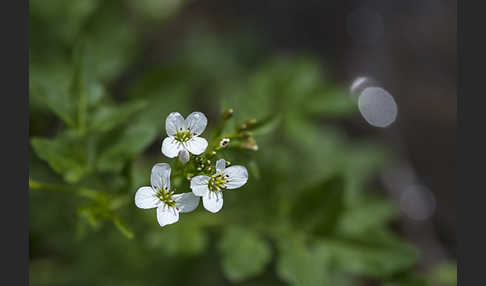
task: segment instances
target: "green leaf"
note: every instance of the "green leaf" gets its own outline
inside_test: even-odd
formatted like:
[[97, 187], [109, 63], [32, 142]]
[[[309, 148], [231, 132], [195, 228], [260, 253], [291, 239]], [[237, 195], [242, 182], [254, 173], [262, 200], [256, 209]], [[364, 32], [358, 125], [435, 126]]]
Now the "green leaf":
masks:
[[397, 210], [389, 200], [373, 198], [369, 198], [364, 198], [352, 206], [348, 207], [341, 217], [338, 228], [341, 233], [358, 235], [372, 229], [378, 229], [382, 227], [385, 227], [388, 222], [397, 216]]
[[[152, 248], [159, 248], [169, 255], [174, 257], [179, 256], [194, 256], [202, 253], [206, 248], [209, 242], [209, 238], [202, 228], [200, 224], [199, 225], [195, 219], [184, 217], [184, 223], [179, 223], [164, 227], [164, 231], [160, 231], [160, 226], [155, 226], [153, 231], [148, 232], [145, 238], [145, 241], [148, 246]], [[152, 220], [150, 223], [154, 223]]]
[[89, 52], [95, 64], [95, 70], [97, 77], [104, 82], [110, 82], [117, 79], [127, 68], [134, 60], [141, 47], [140, 43], [142, 34], [137, 32], [137, 26], [129, 21], [119, 21], [126, 11], [124, 5], [119, 5], [119, 3], [107, 1], [103, 1], [104, 9], [98, 10], [96, 16], [91, 18], [91, 22], [84, 36], [83, 40], [89, 44]]
[[165, 137], [164, 124], [166, 116], [171, 112], [177, 110], [184, 113], [189, 105], [188, 100], [190, 89], [187, 84], [177, 81], [179, 74], [170, 70], [156, 70], [143, 78], [135, 86], [130, 93], [130, 97], [135, 98], [144, 95], [144, 102], [148, 102], [147, 106], [133, 118], [129, 118], [128, 124], [122, 129], [119, 128], [113, 132], [110, 132], [103, 138], [102, 147], [97, 165], [97, 168], [102, 171], [106, 171], [119, 172], [127, 161], [144, 150], [158, 138], [161, 140]]
[[225, 231], [220, 241], [219, 248], [222, 254], [222, 266], [226, 277], [233, 282], [240, 282], [244, 280], [258, 275], [264, 272], [266, 266], [269, 262], [271, 258], [271, 251], [269, 246], [257, 233], [242, 227], [228, 227]]
[[415, 248], [407, 243], [386, 232], [373, 232], [364, 234], [358, 238], [337, 237], [330, 239], [319, 239], [319, 246], [320, 250], [329, 254], [337, 268], [348, 273], [381, 278], [389, 276], [412, 267], [416, 261], [417, 257], [417, 252]]
[[92, 129], [99, 132], [106, 132], [112, 129], [117, 127], [123, 123], [131, 119], [133, 115], [147, 106], [146, 102], [140, 101], [134, 101], [118, 105], [110, 106], [102, 106], [98, 108], [91, 118], [90, 127]]
[[299, 286], [322, 286], [331, 285], [330, 279], [329, 262], [329, 256], [318, 248], [313, 246], [307, 247], [303, 241], [294, 238], [290, 236], [287, 236], [279, 240], [279, 255], [277, 265], [277, 275], [289, 284]]
[[431, 280], [433, 285], [449, 286], [453, 286], [457, 285], [457, 264], [452, 262], [443, 262], [436, 266], [433, 270], [431, 276]]
[[302, 228], [313, 231], [318, 234], [326, 234], [331, 232], [336, 227], [339, 216], [343, 210], [344, 181], [341, 176], [335, 176], [330, 179], [313, 187], [304, 189], [298, 191], [298, 195], [294, 199], [295, 203], [290, 213], [295, 224], [296, 228]]
[[76, 123], [76, 117], [75, 119], [76, 109], [76, 104], [74, 100], [67, 94], [67, 90], [63, 90], [54, 86], [47, 87], [36, 82], [30, 82], [30, 96], [38, 98], [42, 102], [56, 115], [62, 120], [70, 127], [74, 127]]
[[309, 113], [321, 116], [330, 117], [338, 117], [347, 116], [357, 111], [357, 104], [352, 98], [350, 94], [346, 90], [339, 88], [335, 88], [331, 89], [324, 88], [322, 91], [313, 96], [308, 97], [305, 102], [304, 110]]
[[97, 168], [102, 171], [107, 171], [120, 172], [126, 161], [144, 150], [156, 137], [158, 133], [156, 129], [152, 128], [144, 121], [138, 121], [122, 130], [111, 138], [112, 144], [107, 145], [104, 150], [100, 155], [97, 162]]
[[46, 161], [53, 170], [62, 175], [67, 182], [73, 183], [78, 181], [91, 170], [90, 161], [90, 156], [92, 145], [88, 144], [83, 144], [79, 141], [66, 135], [60, 135], [53, 139], [42, 138], [36, 137], [31, 139], [31, 143], [34, 151], [42, 160]]

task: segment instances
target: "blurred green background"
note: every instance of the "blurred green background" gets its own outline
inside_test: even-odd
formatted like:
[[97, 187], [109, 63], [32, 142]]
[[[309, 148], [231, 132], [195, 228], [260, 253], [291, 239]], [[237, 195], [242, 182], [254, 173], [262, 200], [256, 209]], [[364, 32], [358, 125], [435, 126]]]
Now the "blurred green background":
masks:
[[[339, 64], [339, 43], [313, 23], [315, 31], [287, 40], [298, 43], [303, 38], [323, 38], [331, 49], [324, 50], [296, 47], [274, 38], [286, 33], [299, 34], [298, 25], [280, 25], [279, 12], [262, 24], [245, 22], [240, 18], [270, 16], [277, 10], [297, 10], [298, 17], [286, 18], [287, 23], [296, 23], [322, 8], [323, 15], [334, 13], [331, 5], [292, 4], [288, 1], [244, 5], [236, 1], [166, 0], [115, 1], [107, 0], [30, 0], [29, 117], [31, 151], [29, 165], [30, 189], [29, 240], [31, 285], [398, 285], [456, 285], [453, 226], [436, 235], [437, 224], [407, 221], [400, 212], [399, 203], [380, 180], [381, 174], [403, 160], [399, 145], [366, 127], [345, 81], [340, 77]], [[224, 157], [234, 163], [246, 165], [251, 176], [246, 186], [225, 197], [225, 207], [218, 214], [210, 214], [201, 207], [194, 212], [182, 215], [179, 223], [162, 228], [156, 223], [155, 212], [137, 209], [132, 201], [137, 187], [148, 185], [150, 169], [155, 163], [170, 161], [160, 153], [161, 140], [165, 137], [165, 117], [175, 110], [185, 115], [197, 110], [207, 114], [209, 125], [204, 137], [220, 122], [221, 111], [234, 108], [234, 125], [247, 119], [268, 120], [267, 124], [254, 133], [259, 151], [224, 152]], [[446, 245], [427, 244], [426, 249], [413, 238], [425, 228]], [[342, 24], [340, 20], [326, 18], [331, 31]], [[432, 252], [441, 247], [441, 254], [427, 255], [429, 245]], [[344, 58], [356, 56], [343, 50]], [[280, 30], [269, 37], [270, 30]]]

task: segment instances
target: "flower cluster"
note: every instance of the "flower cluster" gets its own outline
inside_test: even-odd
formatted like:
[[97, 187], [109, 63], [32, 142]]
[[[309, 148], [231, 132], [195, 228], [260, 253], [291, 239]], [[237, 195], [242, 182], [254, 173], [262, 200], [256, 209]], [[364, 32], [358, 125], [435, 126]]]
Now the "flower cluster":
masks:
[[[244, 185], [248, 179], [247, 169], [243, 166], [227, 166], [231, 164], [223, 159], [216, 160], [214, 169], [211, 165], [211, 160], [206, 160], [202, 157], [208, 148], [208, 141], [200, 136], [207, 127], [207, 117], [202, 112], [193, 112], [185, 119], [179, 112], [173, 112], [168, 115], [165, 123], [167, 136], [162, 142], [161, 152], [168, 158], [177, 158], [183, 165], [191, 161], [191, 154], [195, 156], [193, 163], [193, 168], [184, 168], [183, 170], [192, 170], [186, 175], [190, 180], [191, 192], [176, 194], [175, 189], [171, 189], [170, 181], [171, 173], [171, 166], [166, 163], [158, 163], [152, 168], [150, 180], [151, 186], [140, 187], [135, 194], [135, 203], [137, 207], [144, 209], [157, 208], [157, 221], [162, 226], [175, 223], [179, 220], [179, 213], [190, 212], [196, 209], [199, 204], [199, 198], [202, 197], [203, 205], [205, 209], [213, 213], [219, 212], [223, 205], [223, 191], [238, 188]], [[230, 141], [226, 138], [222, 138], [223, 144], [219, 142], [217, 148], [225, 147]], [[213, 156], [217, 153], [210, 149], [209, 154]]]

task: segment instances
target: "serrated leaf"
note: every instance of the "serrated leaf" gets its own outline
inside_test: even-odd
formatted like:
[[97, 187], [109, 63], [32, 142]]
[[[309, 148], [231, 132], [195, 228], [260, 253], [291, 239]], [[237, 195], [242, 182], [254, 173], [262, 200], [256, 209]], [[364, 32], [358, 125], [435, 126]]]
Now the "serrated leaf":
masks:
[[222, 266], [226, 277], [233, 282], [240, 282], [244, 280], [261, 274], [265, 269], [271, 258], [271, 253], [269, 245], [257, 233], [241, 227], [228, 227], [224, 233], [219, 244], [219, 248], [222, 254]]

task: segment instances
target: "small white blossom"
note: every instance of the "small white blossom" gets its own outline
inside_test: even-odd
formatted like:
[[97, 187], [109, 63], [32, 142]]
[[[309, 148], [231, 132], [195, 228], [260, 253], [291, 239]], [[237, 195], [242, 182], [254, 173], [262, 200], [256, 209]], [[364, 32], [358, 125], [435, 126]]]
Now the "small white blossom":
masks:
[[196, 176], [191, 179], [191, 188], [194, 195], [202, 197], [204, 208], [209, 211], [215, 213], [221, 209], [223, 205], [223, 191], [229, 189], [235, 189], [244, 185], [248, 179], [248, 173], [245, 167], [237, 165], [226, 168], [226, 163], [224, 159], [221, 159], [216, 162], [216, 173], [211, 176], [211, 177], [203, 175]]
[[165, 163], [160, 163], [153, 166], [151, 173], [151, 186], [145, 186], [138, 189], [135, 195], [135, 203], [138, 208], [146, 209], [157, 208], [157, 218], [160, 225], [163, 226], [177, 222], [179, 219], [179, 213], [191, 212], [199, 205], [199, 198], [190, 192], [178, 194], [174, 194], [174, 191], [170, 191], [170, 177], [171, 169], [169, 165]]
[[179, 112], [171, 112], [166, 119], [166, 132], [168, 136], [163, 140], [161, 150], [164, 155], [170, 158], [178, 156], [180, 152], [185, 150], [195, 155], [200, 155], [205, 151], [208, 145], [207, 140], [199, 136], [205, 129], [207, 125], [207, 118], [202, 112], [193, 112], [185, 119]]

